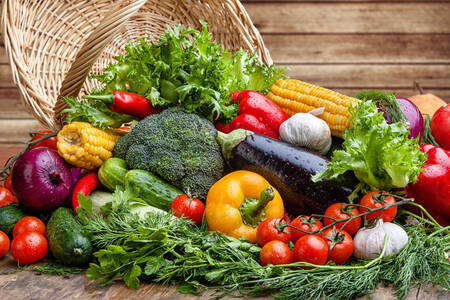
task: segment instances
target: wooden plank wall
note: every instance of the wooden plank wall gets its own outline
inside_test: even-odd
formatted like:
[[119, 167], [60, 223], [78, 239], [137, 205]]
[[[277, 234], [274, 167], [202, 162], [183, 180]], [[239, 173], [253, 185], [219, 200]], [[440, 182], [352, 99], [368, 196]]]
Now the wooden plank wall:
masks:
[[[418, 81], [425, 90], [435, 94], [449, 102], [450, 96], [450, 1], [358, 1], [354, 0], [342, 1], [262, 1], [247, 0], [243, 2], [255, 25], [260, 30], [276, 64], [290, 67], [288, 74], [292, 77], [334, 89], [349, 95], [355, 95], [359, 90], [373, 88], [382, 90], [397, 91], [399, 95], [407, 97], [417, 93], [413, 86], [413, 81]], [[23, 108], [18, 90], [14, 87], [4, 48], [0, 44], [0, 144], [0, 150], [10, 146], [16, 146], [27, 137], [28, 132], [41, 127]]]

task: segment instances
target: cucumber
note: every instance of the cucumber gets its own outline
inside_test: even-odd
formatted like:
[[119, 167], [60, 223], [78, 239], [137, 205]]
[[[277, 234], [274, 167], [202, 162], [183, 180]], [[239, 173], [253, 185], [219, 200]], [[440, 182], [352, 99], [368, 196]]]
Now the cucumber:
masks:
[[150, 172], [142, 170], [129, 170], [125, 176], [125, 187], [131, 194], [134, 197], [142, 199], [150, 205], [165, 211], [169, 211], [172, 203], [175, 198], [183, 193], [181, 190], [167, 183]]
[[105, 161], [101, 166], [98, 172], [98, 176], [100, 183], [111, 191], [115, 190], [116, 186], [120, 186], [123, 187], [125, 174], [128, 172], [127, 166], [125, 160], [118, 158], [113, 157]]
[[0, 230], [7, 234], [9, 236], [11, 236], [13, 231], [14, 227], [19, 220], [27, 215], [18, 208], [17, 205], [13, 204], [8, 204], [10, 205], [5, 205], [0, 207]]
[[49, 249], [53, 256], [67, 266], [80, 266], [86, 264], [90, 259], [92, 251], [92, 246], [91, 242], [83, 228], [74, 217], [71, 210], [65, 207], [61, 207], [54, 211], [47, 225], [46, 233], [49, 245]]

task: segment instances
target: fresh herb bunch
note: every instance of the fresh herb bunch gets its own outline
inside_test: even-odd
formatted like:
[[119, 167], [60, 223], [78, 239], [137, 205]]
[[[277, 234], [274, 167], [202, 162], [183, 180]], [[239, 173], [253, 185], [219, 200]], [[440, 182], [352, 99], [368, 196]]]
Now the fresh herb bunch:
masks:
[[[217, 298], [229, 295], [242, 296], [274, 294], [276, 299], [315, 299], [320, 298], [335, 299], [350, 298], [369, 293], [381, 282], [393, 285], [397, 296], [401, 299], [405, 297], [413, 284], [431, 283], [440, 285], [445, 288], [450, 288], [450, 266], [446, 252], [450, 248], [449, 227], [443, 228], [433, 222], [414, 216], [422, 223], [416, 226], [406, 225], [405, 229], [409, 236], [409, 243], [398, 255], [384, 258], [383, 253], [375, 260], [353, 260], [349, 265], [339, 266], [332, 265], [316, 266], [312, 269], [302, 269], [301, 266], [315, 266], [307, 263], [297, 263], [281, 266], [260, 266], [258, 262], [259, 247], [247, 242], [213, 232], [208, 232], [205, 225], [197, 229], [189, 220], [175, 218], [169, 214], [148, 214], [144, 219], [130, 212], [126, 193], [116, 191], [109, 216], [104, 218], [79, 209], [79, 217], [85, 228], [92, 238], [93, 244], [101, 250], [94, 253], [97, 263], [91, 263], [86, 275], [91, 279], [101, 279], [100, 284], [110, 284], [113, 279], [122, 277], [129, 287], [138, 288], [141, 279], [168, 284], [181, 284], [178, 291], [186, 293], [198, 293], [206, 289], [215, 289]], [[82, 207], [89, 208], [89, 204], [83, 203]]]
[[279, 77], [283, 74], [284, 70], [276, 69], [273, 65], [269, 67], [259, 63], [257, 56], [242, 49], [234, 53], [229, 52], [221, 45], [213, 41], [213, 36], [208, 32], [207, 24], [202, 22], [202, 31], [190, 28], [182, 29], [181, 24], [172, 28], [168, 27], [166, 34], [157, 41], [151, 43], [145, 39], [140, 39], [126, 45], [125, 54], [120, 56], [116, 57], [117, 62], [109, 65], [101, 74], [91, 76], [105, 85], [103, 89], [93, 92], [97, 94], [103, 94], [115, 91], [126, 91], [139, 94], [151, 100], [152, 105], [166, 107], [178, 105], [183, 107], [188, 112], [203, 115], [212, 121], [220, 117], [225, 120], [231, 120], [237, 113], [237, 105], [228, 105], [230, 101], [229, 94], [234, 91], [248, 89], [266, 92]]

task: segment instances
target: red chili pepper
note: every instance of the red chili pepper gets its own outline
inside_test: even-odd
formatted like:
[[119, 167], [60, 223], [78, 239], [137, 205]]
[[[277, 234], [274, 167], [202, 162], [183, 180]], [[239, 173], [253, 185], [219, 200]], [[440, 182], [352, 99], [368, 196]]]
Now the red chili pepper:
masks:
[[74, 212], [76, 213], [76, 208], [80, 206], [79, 204], [78, 193], [81, 193], [80, 192], [86, 196], [87, 196], [94, 190], [99, 187], [99, 182], [98, 177], [96, 173], [89, 173], [79, 180], [75, 187], [73, 191], [72, 198], [72, 204]]
[[240, 129], [246, 129], [278, 139], [279, 135], [279, 126], [290, 117], [279, 107], [269, 99], [263, 95], [257, 92], [249, 90], [243, 90], [239, 95], [237, 99], [240, 103], [239, 108], [239, 115], [230, 124], [230, 130]]
[[421, 146], [421, 151], [422, 151], [428, 154], [428, 158], [427, 163], [422, 167], [426, 170], [420, 172], [417, 183], [408, 185], [406, 189], [408, 196], [415, 198], [415, 202], [425, 207], [430, 213], [441, 225], [446, 226], [450, 225], [450, 151], [447, 151], [442, 148], [427, 144]]
[[146, 117], [151, 114], [155, 114], [159, 113], [163, 110], [158, 107], [153, 107], [149, 101], [144, 97], [140, 95], [134, 93], [121, 91], [115, 91], [111, 94], [105, 95], [93, 95], [85, 96], [85, 98], [90, 99], [94, 99], [104, 101], [109, 107], [113, 111], [118, 113], [122, 113], [126, 114], [142, 119]]

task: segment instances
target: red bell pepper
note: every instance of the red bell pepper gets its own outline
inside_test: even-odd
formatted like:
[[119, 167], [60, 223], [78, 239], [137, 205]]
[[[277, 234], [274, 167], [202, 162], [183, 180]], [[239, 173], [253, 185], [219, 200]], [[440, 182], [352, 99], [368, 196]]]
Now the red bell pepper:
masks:
[[439, 223], [444, 226], [450, 225], [450, 151], [447, 151], [442, 148], [427, 144], [421, 146], [421, 150], [429, 155], [426, 163], [423, 167], [425, 170], [421, 172], [416, 183], [408, 185], [406, 189], [408, 197], [412, 197], [415, 198], [415, 202], [424, 206]]
[[245, 90], [240, 92], [237, 98], [239, 105], [239, 115], [229, 124], [230, 130], [241, 129], [245, 129], [272, 137], [278, 140], [279, 136], [279, 128], [281, 124], [290, 117], [285, 112], [269, 99], [263, 95], [257, 92], [249, 90]]
[[140, 95], [134, 93], [122, 91], [115, 91], [111, 94], [103, 95], [89, 95], [84, 97], [88, 99], [93, 99], [100, 100], [106, 103], [112, 111], [119, 113], [127, 114], [138, 118], [139, 119], [143, 119], [149, 115], [154, 114], [160, 113], [163, 109], [157, 107], [153, 107], [149, 101], [144, 97]]
[[87, 196], [93, 191], [99, 187], [99, 182], [98, 178], [97, 173], [89, 173], [82, 178], [81, 178], [75, 186], [73, 191], [72, 198], [72, 204], [74, 212], [76, 213], [76, 208], [80, 206], [79, 204], [78, 195], [80, 192], [85, 196]]

